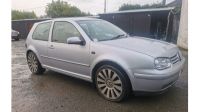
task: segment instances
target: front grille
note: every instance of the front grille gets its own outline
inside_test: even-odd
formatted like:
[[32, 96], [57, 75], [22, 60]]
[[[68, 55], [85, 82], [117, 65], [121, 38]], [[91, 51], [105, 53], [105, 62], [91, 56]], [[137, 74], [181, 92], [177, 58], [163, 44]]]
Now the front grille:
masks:
[[177, 53], [177, 54], [171, 57], [170, 58], [171, 62], [174, 64], [175, 64], [180, 61], [181, 61], [181, 59], [179, 55], [179, 53]]

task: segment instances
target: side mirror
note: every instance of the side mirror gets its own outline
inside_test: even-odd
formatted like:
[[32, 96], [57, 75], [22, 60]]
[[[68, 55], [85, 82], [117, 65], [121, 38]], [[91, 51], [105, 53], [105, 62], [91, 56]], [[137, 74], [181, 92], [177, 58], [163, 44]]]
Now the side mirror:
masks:
[[82, 40], [78, 37], [70, 37], [68, 38], [67, 39], [67, 44], [73, 44], [84, 45], [85, 44], [83, 40]]

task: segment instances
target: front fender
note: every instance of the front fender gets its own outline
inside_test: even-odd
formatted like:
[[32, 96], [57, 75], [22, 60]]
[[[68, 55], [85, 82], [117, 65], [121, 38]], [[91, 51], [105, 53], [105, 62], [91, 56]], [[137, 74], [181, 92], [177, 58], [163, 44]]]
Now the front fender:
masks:
[[97, 64], [103, 61], [110, 61], [114, 62], [119, 65], [125, 68], [128, 68], [128, 65], [122, 60], [124, 59], [119, 58], [121, 57], [111, 55], [109, 54], [104, 54], [106, 55], [102, 55], [96, 58], [91, 64], [91, 68], [92, 70], [95, 66]]
[[123, 59], [116, 55], [109, 54], [105, 54], [103, 55], [102, 55], [98, 57], [95, 59], [94, 60], [91, 64], [90, 69], [91, 67], [91, 72], [90, 70], [91, 76], [93, 71], [93, 70], [95, 66], [99, 63], [103, 62], [108, 61], [115, 63], [121, 67], [127, 74], [130, 79], [131, 75], [131, 74], [128, 68], [129, 68], [128, 65]]

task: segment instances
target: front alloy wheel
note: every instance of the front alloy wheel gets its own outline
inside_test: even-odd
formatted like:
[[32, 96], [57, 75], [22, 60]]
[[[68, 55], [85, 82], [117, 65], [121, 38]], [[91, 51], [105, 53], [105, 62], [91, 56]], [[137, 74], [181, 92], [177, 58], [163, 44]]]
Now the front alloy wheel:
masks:
[[120, 101], [125, 97], [127, 96], [127, 89], [129, 89], [130, 88], [125, 88], [127, 84], [126, 81], [125, 77], [122, 75], [126, 75], [124, 74], [123, 74], [118, 70], [115, 68], [111, 66], [105, 66], [101, 67], [97, 72], [96, 77], [96, 86], [100, 94], [106, 99], [112, 101]]

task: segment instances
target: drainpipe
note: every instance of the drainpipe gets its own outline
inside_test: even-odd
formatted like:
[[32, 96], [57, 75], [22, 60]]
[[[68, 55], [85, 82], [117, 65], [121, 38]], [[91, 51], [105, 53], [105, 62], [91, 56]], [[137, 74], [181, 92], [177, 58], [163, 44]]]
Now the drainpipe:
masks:
[[172, 11], [171, 9], [169, 13], [168, 12], [167, 24], [166, 31], [165, 40], [167, 40], [168, 32], [169, 28], [170, 18]]
[[106, 0], [104, 2], [104, 13], [106, 13]]
[[166, 0], [163, 0], [162, 3], [163, 6], [165, 6], [166, 2]]

